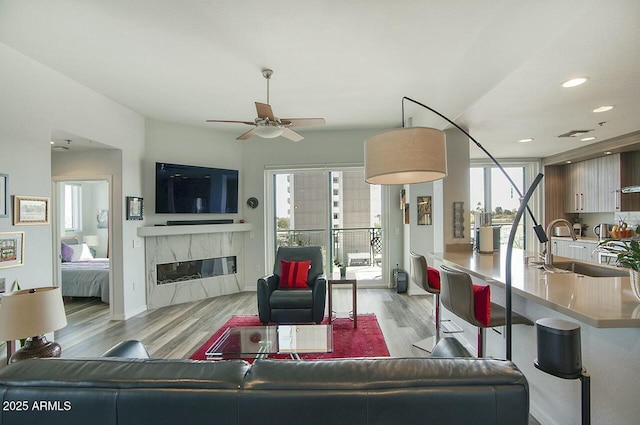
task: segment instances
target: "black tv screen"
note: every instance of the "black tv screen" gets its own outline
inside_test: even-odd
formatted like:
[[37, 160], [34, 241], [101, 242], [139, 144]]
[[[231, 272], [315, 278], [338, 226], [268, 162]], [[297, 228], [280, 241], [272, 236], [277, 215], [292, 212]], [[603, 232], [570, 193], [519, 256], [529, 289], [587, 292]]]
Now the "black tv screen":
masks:
[[194, 213], [198, 214], [213, 213], [238, 213], [238, 170], [234, 170], [164, 163], [156, 163], [156, 198], [155, 213]]

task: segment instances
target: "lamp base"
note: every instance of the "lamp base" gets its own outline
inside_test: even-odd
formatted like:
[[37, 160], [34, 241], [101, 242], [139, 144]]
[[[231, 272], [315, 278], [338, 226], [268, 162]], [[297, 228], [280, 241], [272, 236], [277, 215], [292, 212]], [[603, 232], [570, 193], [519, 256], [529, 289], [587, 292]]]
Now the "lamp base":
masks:
[[22, 360], [33, 358], [60, 357], [61, 355], [61, 346], [57, 343], [48, 341], [45, 336], [36, 336], [28, 339], [23, 347], [15, 352], [10, 358], [9, 363], [13, 363]]

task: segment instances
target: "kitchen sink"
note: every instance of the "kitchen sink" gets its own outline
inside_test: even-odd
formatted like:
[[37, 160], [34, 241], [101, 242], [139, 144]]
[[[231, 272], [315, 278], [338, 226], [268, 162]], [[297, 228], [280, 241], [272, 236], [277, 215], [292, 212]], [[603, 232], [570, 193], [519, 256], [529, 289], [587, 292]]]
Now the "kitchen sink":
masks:
[[554, 262], [553, 265], [555, 268], [590, 277], [628, 277], [629, 273], [628, 269], [620, 268], [606, 267], [595, 264], [576, 262]]

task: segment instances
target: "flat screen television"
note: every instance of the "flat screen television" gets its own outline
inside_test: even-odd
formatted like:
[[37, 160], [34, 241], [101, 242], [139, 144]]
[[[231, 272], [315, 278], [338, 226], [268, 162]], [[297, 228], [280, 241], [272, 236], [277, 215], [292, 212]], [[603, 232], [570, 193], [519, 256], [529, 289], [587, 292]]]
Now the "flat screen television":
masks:
[[155, 213], [192, 213], [196, 214], [219, 213], [238, 213], [238, 170], [234, 170], [164, 163], [156, 163], [156, 188]]

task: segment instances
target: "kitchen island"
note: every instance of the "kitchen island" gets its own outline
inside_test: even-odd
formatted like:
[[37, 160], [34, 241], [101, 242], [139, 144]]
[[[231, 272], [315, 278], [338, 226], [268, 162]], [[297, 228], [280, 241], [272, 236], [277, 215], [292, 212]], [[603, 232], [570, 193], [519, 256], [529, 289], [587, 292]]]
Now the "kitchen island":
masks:
[[[543, 318], [557, 318], [574, 322], [581, 326], [583, 365], [591, 376], [591, 402], [592, 424], [640, 424], [640, 409], [638, 405], [640, 362], [640, 302], [632, 293], [628, 276], [598, 278], [569, 273], [552, 273], [525, 264], [526, 260], [538, 260], [531, 255], [515, 248], [512, 260], [512, 309], [534, 321]], [[537, 356], [536, 331], [534, 326], [514, 325], [513, 330], [513, 360], [527, 376], [531, 391], [531, 413], [543, 424], [580, 424], [580, 384], [578, 380], [565, 380], [551, 376], [535, 368], [533, 363]], [[506, 258], [504, 250], [493, 254], [450, 252], [432, 254], [430, 262], [437, 267], [444, 264], [470, 274], [475, 284], [491, 284], [491, 300], [504, 306]], [[464, 330], [455, 335], [475, 353], [477, 329], [442, 308], [442, 320], [451, 319]], [[505, 358], [504, 328], [497, 328], [487, 333], [486, 350], [488, 357]], [[555, 261], [576, 261], [556, 256]]]

